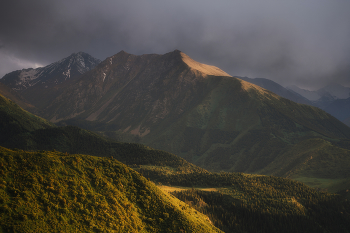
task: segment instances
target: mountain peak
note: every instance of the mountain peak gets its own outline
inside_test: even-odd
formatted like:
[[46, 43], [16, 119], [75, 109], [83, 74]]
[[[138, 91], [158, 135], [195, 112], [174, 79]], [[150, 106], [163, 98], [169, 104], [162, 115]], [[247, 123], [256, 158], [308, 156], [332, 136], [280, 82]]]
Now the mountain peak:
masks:
[[119, 55], [128, 55], [130, 53], [128, 53], [123, 50], [121, 50], [121, 51], [116, 54]]

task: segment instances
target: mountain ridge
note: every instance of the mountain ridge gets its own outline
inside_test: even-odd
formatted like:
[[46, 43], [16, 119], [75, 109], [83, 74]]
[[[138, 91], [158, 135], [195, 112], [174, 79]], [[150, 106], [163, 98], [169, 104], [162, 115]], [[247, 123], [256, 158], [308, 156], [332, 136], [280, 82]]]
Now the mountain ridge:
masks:
[[195, 70], [184, 62], [180, 51], [176, 50], [163, 55], [151, 54], [136, 56], [123, 51], [101, 62], [98, 66], [81, 77], [78, 82], [68, 88], [45, 109], [45, 118], [55, 122], [66, 119], [62, 124], [74, 124], [94, 130], [122, 141], [138, 142], [179, 155], [187, 160], [207, 169], [255, 173], [260, 171], [284, 154], [295, 145], [303, 145], [303, 141], [314, 138], [335, 142], [343, 138], [350, 139], [350, 129], [327, 113], [315, 107], [296, 103], [281, 97], [265, 89], [235, 77], [208, 75], [207, 70]]

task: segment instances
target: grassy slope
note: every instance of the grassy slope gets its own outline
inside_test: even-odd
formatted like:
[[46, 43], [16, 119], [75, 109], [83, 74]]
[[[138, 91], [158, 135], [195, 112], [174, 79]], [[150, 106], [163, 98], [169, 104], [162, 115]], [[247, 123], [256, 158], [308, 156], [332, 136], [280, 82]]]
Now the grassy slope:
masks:
[[114, 159], [108, 158], [102, 158], [84, 155], [73, 155], [56, 152], [50, 152], [40, 151], [36, 152], [14, 151], [0, 147], [0, 164], [1, 168], [0, 183], [0, 223], [2, 231], [31, 232], [106, 232], [179, 232], [183, 230], [187, 232], [219, 232], [206, 219], [202, 214], [196, 213], [185, 204], [162, 192], [153, 184], [136, 172]]
[[[350, 165], [350, 159], [349, 140], [343, 140], [343, 144], [338, 143], [339, 139], [349, 137], [349, 129], [327, 113], [314, 107], [295, 103], [277, 96], [265, 90], [251, 88], [244, 91], [239, 81], [228, 78], [223, 78], [220, 82], [213, 82], [213, 88], [202, 102], [170, 127], [164, 127], [163, 132], [157, 131], [146, 136], [141, 141], [154, 147], [169, 151], [176, 154], [197, 165], [212, 171], [230, 171], [276, 175], [286, 177], [299, 177], [339, 179], [349, 178], [348, 169], [343, 169]], [[211, 79], [219, 79], [217, 76]]]

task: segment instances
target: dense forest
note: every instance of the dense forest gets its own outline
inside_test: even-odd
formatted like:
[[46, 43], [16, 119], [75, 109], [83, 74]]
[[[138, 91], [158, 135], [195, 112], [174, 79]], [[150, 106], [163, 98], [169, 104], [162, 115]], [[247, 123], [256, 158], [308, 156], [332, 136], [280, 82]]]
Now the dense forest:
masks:
[[[219, 173], [203, 172], [192, 172], [192, 173], [177, 171], [169, 172], [169, 169], [157, 167], [143, 166], [139, 166], [138, 171], [158, 184], [165, 185], [192, 188], [186, 191], [179, 191], [171, 192], [174, 196], [187, 203], [194, 208], [208, 216], [215, 226], [226, 232], [350, 232], [350, 203], [345, 195], [334, 194], [311, 188], [300, 182], [274, 176], [252, 175], [240, 173], [231, 173], [223, 172]], [[200, 189], [210, 188], [214, 191], [204, 191]]]

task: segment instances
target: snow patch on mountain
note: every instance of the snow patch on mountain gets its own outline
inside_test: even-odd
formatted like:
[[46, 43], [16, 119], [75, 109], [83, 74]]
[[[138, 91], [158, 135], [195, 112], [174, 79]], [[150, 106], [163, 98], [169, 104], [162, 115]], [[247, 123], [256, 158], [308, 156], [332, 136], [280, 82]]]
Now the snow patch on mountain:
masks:
[[65, 80], [68, 78], [70, 78], [70, 73], [71, 69], [69, 69], [65, 72], [63, 72], [63, 76], [64, 74], [66, 76]]
[[21, 81], [28, 80], [32, 80], [38, 78], [35, 76], [38, 72], [38, 71], [34, 69], [30, 69], [32, 70], [26, 70], [21, 72], [19, 76], [19, 78]]
[[19, 71], [15, 71], [5, 75], [1, 82], [15, 90], [18, 91], [26, 90], [30, 87], [41, 84], [46, 86], [45, 88], [54, 86], [64, 82], [69, 79], [73, 79], [88, 71], [92, 69], [101, 62], [99, 59], [94, 58], [88, 54], [82, 52], [70, 54], [70, 56], [48, 65], [47, 66], [34, 69], [28, 69]]

